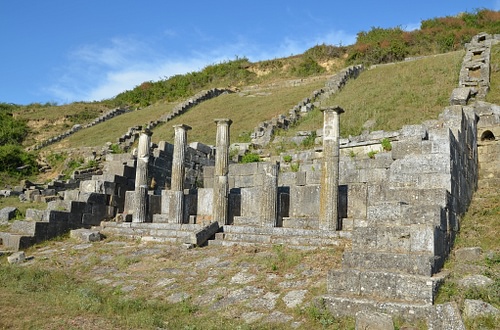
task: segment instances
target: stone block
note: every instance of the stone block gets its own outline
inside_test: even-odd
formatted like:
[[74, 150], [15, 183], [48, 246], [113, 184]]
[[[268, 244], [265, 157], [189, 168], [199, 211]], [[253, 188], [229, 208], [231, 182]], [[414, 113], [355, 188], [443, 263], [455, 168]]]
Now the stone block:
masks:
[[209, 188], [199, 188], [198, 190], [197, 213], [197, 219], [199, 220], [204, 218], [208, 216], [209, 217], [211, 218], [213, 212], [212, 208], [213, 202], [213, 189]]
[[391, 154], [393, 159], [401, 159], [409, 155], [422, 154], [422, 140], [416, 136], [412, 138], [392, 142], [392, 147]]
[[319, 204], [320, 188], [319, 184], [314, 186], [296, 186], [290, 187], [290, 217], [296, 218], [311, 217], [319, 217]]
[[296, 179], [296, 185], [298, 186], [302, 186], [306, 185], [306, 172], [302, 171], [301, 172], [297, 172], [295, 177]]
[[97, 193], [90, 193], [86, 192], [88, 193], [80, 193], [78, 197], [78, 201], [94, 204], [106, 204], [107, 200], [107, 196], [105, 194]]
[[64, 200], [77, 200], [79, 199], [80, 191], [77, 189], [73, 190], [68, 190], [64, 191]]
[[96, 230], [84, 229], [77, 229], [75, 230], [71, 230], [70, 233], [70, 237], [78, 240], [82, 242], [94, 242], [99, 241], [103, 238], [100, 232]]
[[428, 329], [445, 329], [462, 330], [466, 330], [458, 306], [454, 301], [450, 303], [440, 304], [435, 306], [431, 314], [428, 318], [428, 322], [427, 323]]
[[206, 242], [218, 232], [220, 227], [219, 228], [218, 222], [213, 222], [201, 229], [195, 231], [191, 234], [190, 243], [200, 246], [204, 245]]
[[211, 154], [212, 150], [213, 149], [209, 146], [199, 142], [193, 142], [189, 144], [189, 148], [190, 147], [207, 155]]
[[252, 176], [260, 173], [259, 163], [255, 162], [254, 163], [240, 164], [229, 164], [229, 175], [232, 176]]
[[2, 222], [6, 222], [14, 218], [16, 215], [18, 211], [19, 210], [15, 207], [13, 207], [7, 206], [9, 207], [5, 207], [0, 210], [0, 223]]
[[394, 324], [391, 316], [387, 314], [378, 312], [361, 311], [356, 313], [355, 330], [394, 330]]
[[295, 185], [296, 181], [296, 172], [283, 172], [279, 174], [278, 181], [278, 185], [281, 186], [288, 186]]
[[471, 88], [469, 87], [460, 87], [454, 89], [450, 97], [450, 105], [463, 105], [463, 106], [467, 105], [468, 100], [471, 94]]
[[7, 257], [7, 260], [9, 264], [19, 264], [25, 261], [26, 260], [26, 256], [24, 251], [18, 251]]
[[454, 255], [455, 253], [455, 258], [460, 261], [467, 261], [472, 262], [481, 259], [482, 251], [483, 250], [479, 247], [469, 247], [465, 248], [462, 248], [455, 250]]
[[254, 187], [250, 188], [241, 188], [241, 215], [247, 217], [260, 217], [260, 201], [261, 191], [260, 187]]
[[27, 209], [25, 219], [27, 220], [38, 221], [42, 221], [45, 213], [45, 210], [31, 209]]
[[343, 255], [343, 267], [348, 268], [385, 271], [403, 273], [414, 275], [431, 276], [436, 269], [435, 264], [435, 256], [431, 254], [401, 254], [382, 252], [354, 251], [346, 251]]

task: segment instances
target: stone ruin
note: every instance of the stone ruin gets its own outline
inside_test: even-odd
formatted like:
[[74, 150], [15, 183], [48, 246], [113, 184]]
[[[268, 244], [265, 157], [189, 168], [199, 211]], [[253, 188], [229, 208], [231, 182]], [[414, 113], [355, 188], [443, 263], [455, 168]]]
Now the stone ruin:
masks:
[[[26, 217], [32, 221], [14, 221], [11, 233], [0, 233], [0, 239], [5, 247], [17, 250], [76, 228], [98, 226], [102, 234], [115, 234], [151, 241], [196, 245], [265, 245], [284, 244], [298, 248], [346, 247], [341, 268], [329, 271], [327, 294], [320, 300], [335, 316], [354, 315], [360, 311], [381, 312], [409, 319], [421, 318], [432, 319], [437, 313], [446, 314], [450, 322], [456, 322], [456, 306], [434, 306], [434, 297], [445, 276], [441, 271], [460, 226], [460, 218], [467, 210], [478, 182], [479, 160], [478, 143], [482, 141], [496, 141], [500, 133], [500, 107], [482, 101], [490, 79], [483, 76], [489, 63], [489, 49], [500, 37], [480, 34], [468, 45], [458, 88], [452, 92], [450, 103], [438, 118], [419, 125], [405, 126], [397, 132], [376, 132], [348, 139], [340, 139], [339, 131], [341, 107], [323, 108], [324, 124], [318, 135], [323, 144], [312, 150], [293, 155], [293, 160], [301, 164], [296, 172], [282, 156], [271, 157], [268, 161], [246, 164], [231, 163], [229, 159], [231, 119], [215, 119], [216, 147], [187, 142], [189, 126], [176, 124], [174, 145], [162, 141], [157, 145], [151, 143], [151, 131], [141, 131], [137, 151], [131, 154], [109, 155], [102, 174], [80, 182], [78, 189], [64, 190], [64, 199], [49, 201], [47, 211], [28, 210]], [[383, 150], [380, 139], [390, 139], [392, 150]], [[352, 154], [365, 154], [374, 150], [374, 157], [352, 157]]]

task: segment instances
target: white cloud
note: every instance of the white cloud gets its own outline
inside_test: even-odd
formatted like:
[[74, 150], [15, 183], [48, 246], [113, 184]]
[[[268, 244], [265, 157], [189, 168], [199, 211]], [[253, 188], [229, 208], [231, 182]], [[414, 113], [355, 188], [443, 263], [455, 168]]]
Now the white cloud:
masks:
[[98, 101], [111, 98], [124, 91], [131, 89], [145, 81], [155, 81], [178, 74], [183, 74], [189, 72], [198, 71], [211, 64], [233, 59], [237, 56], [246, 56], [252, 61], [257, 61], [290, 56], [294, 54], [299, 54], [316, 45], [323, 43], [337, 45], [341, 44], [345, 45], [354, 43], [356, 36], [349, 35], [342, 31], [331, 31], [324, 35], [306, 40], [286, 37], [274, 47], [260, 44], [250, 41], [243, 37], [237, 37], [237, 40], [218, 45], [211, 44], [209, 48], [190, 51], [182, 58], [163, 55], [163, 53], [173, 54], [164, 50], [160, 51], [151, 45], [132, 38], [118, 38], [111, 40], [107, 46], [86, 45], [72, 51], [66, 64], [58, 69], [59, 74], [57, 80], [45, 89], [58, 103], [67, 103], [77, 101]]

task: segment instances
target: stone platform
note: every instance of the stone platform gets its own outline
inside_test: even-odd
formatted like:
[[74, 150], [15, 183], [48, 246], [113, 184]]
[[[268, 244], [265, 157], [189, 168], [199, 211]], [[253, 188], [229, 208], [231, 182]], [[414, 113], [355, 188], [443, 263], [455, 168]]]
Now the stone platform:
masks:
[[101, 222], [101, 233], [105, 235], [110, 234], [138, 239], [145, 241], [164, 242], [169, 243], [180, 244], [185, 243], [200, 246], [205, 244], [209, 238], [213, 237], [218, 230], [219, 232], [219, 226], [217, 222], [213, 222], [207, 225], [201, 224], [186, 224], [164, 223], [147, 223], [125, 222]]
[[351, 238], [351, 233], [346, 231], [328, 231], [313, 229], [305, 229], [274, 227], [262, 227], [229, 225], [225, 225], [220, 232], [215, 235], [215, 240], [209, 241], [209, 245], [229, 246], [238, 245], [242, 246], [261, 245], [286, 245], [287, 247], [306, 248], [320, 248], [325, 247], [344, 246], [350, 242]]

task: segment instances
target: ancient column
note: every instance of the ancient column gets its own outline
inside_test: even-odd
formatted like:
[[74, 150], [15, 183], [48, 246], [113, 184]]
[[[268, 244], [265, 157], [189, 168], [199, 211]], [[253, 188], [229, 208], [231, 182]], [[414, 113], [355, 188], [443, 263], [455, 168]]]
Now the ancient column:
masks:
[[323, 133], [323, 151], [320, 202], [319, 227], [323, 230], [340, 230], [340, 223], [338, 217], [338, 197], [339, 175], [339, 138], [340, 134], [339, 123], [339, 115], [345, 111], [338, 106], [321, 108], [324, 116]]
[[261, 226], [266, 227], [278, 227], [278, 177], [280, 164], [277, 161], [276, 164], [271, 164], [269, 163], [263, 164], [263, 182], [262, 189], [260, 210], [261, 218]]
[[146, 222], [147, 218], [148, 188], [148, 170], [149, 154], [151, 135], [150, 131], [144, 131], [140, 133], [137, 155], [134, 201], [134, 207], [132, 221], [135, 222]]
[[230, 139], [229, 128], [232, 123], [231, 119], [214, 119], [217, 125], [216, 144], [215, 166], [214, 173], [213, 204], [213, 221], [217, 221], [221, 225], [228, 224], [228, 197], [229, 187], [228, 176], [229, 154], [229, 149]]
[[191, 127], [187, 125], [181, 124], [179, 125], [174, 125], [175, 136], [174, 139], [174, 150], [173, 154], [172, 167], [170, 201], [171, 201], [169, 209], [169, 222], [183, 224], [184, 212], [184, 193], [185, 153], [187, 142], [187, 131], [191, 129]]

